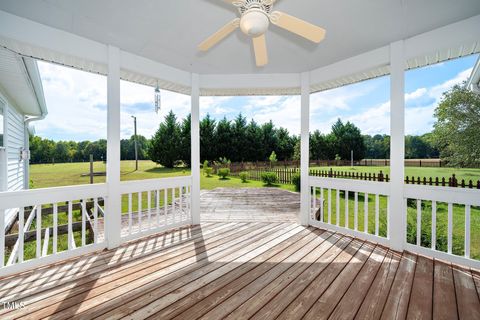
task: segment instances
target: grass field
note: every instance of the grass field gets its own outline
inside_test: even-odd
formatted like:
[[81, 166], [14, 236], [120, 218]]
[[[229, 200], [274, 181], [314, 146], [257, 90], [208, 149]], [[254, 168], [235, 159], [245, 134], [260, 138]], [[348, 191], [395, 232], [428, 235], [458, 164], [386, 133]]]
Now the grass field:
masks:
[[[89, 176], [81, 177], [81, 174], [89, 172], [89, 163], [84, 163], [41, 164], [30, 166], [30, 175], [33, 188], [41, 188], [63, 186], [85, 184], [89, 184]], [[162, 167], [151, 161], [139, 161], [139, 170], [135, 172], [135, 161], [121, 161], [121, 181], [128, 181], [190, 175], [190, 168], [175, 168], [171, 169]], [[243, 183], [239, 178], [233, 177], [221, 181], [218, 176], [206, 177], [202, 174], [201, 179], [201, 189], [213, 189], [219, 187], [264, 187], [263, 183], [258, 181], [250, 181]], [[94, 172], [105, 172], [107, 166], [102, 162], [94, 162]], [[94, 177], [94, 183], [100, 183], [105, 182], [105, 176]], [[294, 190], [293, 186], [289, 185], [278, 185], [281, 189]]]

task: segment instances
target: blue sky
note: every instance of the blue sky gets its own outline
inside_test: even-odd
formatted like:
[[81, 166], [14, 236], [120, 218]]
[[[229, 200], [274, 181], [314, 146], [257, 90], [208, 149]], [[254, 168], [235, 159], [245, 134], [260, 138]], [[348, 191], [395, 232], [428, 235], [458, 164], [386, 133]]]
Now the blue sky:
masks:
[[[35, 123], [36, 131], [39, 136], [56, 140], [94, 140], [106, 137], [106, 77], [51, 64], [39, 62], [39, 66], [49, 113], [45, 120]], [[330, 127], [337, 118], [355, 123], [365, 134], [389, 134], [389, 77], [386, 76], [351, 85], [318, 93], [311, 95], [311, 130], [318, 129], [325, 133], [330, 131]], [[441, 98], [442, 93], [454, 85], [467, 79], [478, 56], [474, 55], [407, 72], [405, 86], [406, 108], [406, 134], [422, 134], [431, 131], [434, 122], [433, 113]], [[253, 118], [258, 124], [271, 120], [278, 126], [286, 127], [292, 134], [300, 134], [300, 100], [298, 96], [257, 96], [255, 97], [202, 97], [200, 103], [202, 117], [208, 113], [215, 119], [227, 118], [232, 120], [240, 112], [249, 119]], [[168, 111], [173, 110], [181, 120], [190, 112], [190, 97], [162, 90], [162, 109], [157, 115], [154, 111], [153, 102], [153, 88], [123, 81], [121, 85], [121, 113], [122, 121], [121, 132], [122, 138], [133, 135], [133, 122], [130, 115], [137, 115], [138, 133], [150, 138]]]

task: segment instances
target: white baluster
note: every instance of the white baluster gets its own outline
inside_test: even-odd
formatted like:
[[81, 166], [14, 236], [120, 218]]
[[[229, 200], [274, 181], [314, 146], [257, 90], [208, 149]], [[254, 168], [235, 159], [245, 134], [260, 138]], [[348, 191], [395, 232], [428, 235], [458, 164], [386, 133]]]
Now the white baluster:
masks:
[[147, 191], [147, 196], [148, 218], [148, 229], [151, 229], [152, 225], [151, 227], [151, 191]]
[[465, 208], [465, 256], [466, 258], [470, 258], [470, 233], [471, 213], [471, 207], [470, 205], [466, 205]]
[[452, 243], [453, 225], [453, 205], [452, 203], [448, 203], [448, 245], [448, 253], [451, 254], [452, 252]]
[[93, 219], [94, 227], [93, 225], [94, 233], [94, 243], [96, 244], [98, 241], [98, 198], [94, 198], [93, 213]]
[[364, 200], [364, 232], [367, 233], [368, 233], [368, 222], [369, 204], [369, 194], [367, 193], [365, 193]]
[[41, 209], [41, 205], [37, 205], [36, 216], [36, 258], [39, 258], [41, 255], [41, 245], [42, 239], [41, 234], [42, 228]]
[[419, 199], [417, 199], [417, 229], [416, 234], [417, 232], [416, 239], [416, 244], [420, 246], [421, 244], [421, 218], [422, 214], [421, 205], [422, 201]]
[[431, 234], [431, 248], [434, 250], [436, 250], [436, 212], [437, 210], [436, 205], [436, 201], [432, 201], [432, 215]]
[[138, 207], [137, 205], [138, 213], [138, 222], [139, 228], [138, 232], [141, 232], [142, 230], [142, 192], [138, 192]]
[[73, 237], [72, 222], [72, 201], [68, 201], [68, 240], [67, 238], [68, 246], [68, 250], [72, 250], [74, 245], [72, 242]]
[[58, 205], [59, 204], [55, 203], [53, 205], [53, 237], [52, 250], [53, 254], [56, 254], [58, 249]]
[[340, 226], [340, 190], [337, 189], [336, 192], [336, 225], [339, 226]]
[[348, 228], [349, 228], [349, 191], [345, 190], [345, 227]]
[[328, 223], [331, 224], [331, 216], [332, 206], [331, 208], [332, 200], [332, 196], [331, 189], [328, 189]]
[[167, 226], [168, 222], [168, 193], [168, 189], [164, 189], [164, 214], [165, 226]]
[[355, 192], [354, 195], [354, 230], [357, 231], [358, 229], [358, 192]]
[[156, 205], [155, 203], [156, 209], [156, 227], [159, 227], [160, 221], [160, 190], [155, 190], [156, 198]]
[[128, 209], [129, 227], [129, 235], [133, 234], [132, 233], [132, 193], [129, 193], [128, 196]]
[[322, 188], [320, 188], [320, 199], [319, 203], [320, 209], [320, 219], [323, 223], [325, 221], [324, 216], [324, 189]]
[[378, 236], [379, 234], [379, 197], [380, 199], [379, 194], [376, 194], [375, 197], [375, 235]]
[[177, 188], [172, 188], [171, 194], [172, 198], [172, 223], [174, 223], [176, 222], [177, 214], [175, 206], [175, 189]]
[[82, 218], [81, 223], [82, 223], [81, 228], [82, 226], [82, 231], [81, 240], [82, 246], [85, 246], [86, 244], [86, 217], [87, 213], [86, 208], [86, 201], [84, 198], [81, 202], [81, 214]]

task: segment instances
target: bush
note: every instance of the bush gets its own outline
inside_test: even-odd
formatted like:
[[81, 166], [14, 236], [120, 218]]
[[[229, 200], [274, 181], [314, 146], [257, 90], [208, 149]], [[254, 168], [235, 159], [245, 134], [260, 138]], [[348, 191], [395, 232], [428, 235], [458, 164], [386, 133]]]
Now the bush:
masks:
[[261, 174], [262, 181], [268, 186], [270, 186], [278, 182], [278, 177], [276, 173], [272, 172], [265, 172]]
[[208, 167], [207, 167], [203, 169], [204, 173], [206, 176], [207, 177], [211, 177], [211, 176], [213, 169], [214, 168]]
[[240, 172], [239, 175], [240, 178], [243, 183], [247, 182], [247, 181], [249, 177], [249, 173], [244, 171], [245, 172]]
[[211, 174], [213, 170], [214, 169], [208, 166], [208, 162], [209, 161], [205, 160], [203, 165], [203, 169], [204, 173], [207, 177], [211, 177]]
[[297, 173], [292, 176], [292, 183], [295, 187], [295, 191], [300, 192], [301, 188], [301, 175], [298, 173]]
[[221, 179], [225, 179], [229, 176], [230, 172], [230, 169], [228, 168], [222, 168], [218, 169], [218, 175], [219, 175]]

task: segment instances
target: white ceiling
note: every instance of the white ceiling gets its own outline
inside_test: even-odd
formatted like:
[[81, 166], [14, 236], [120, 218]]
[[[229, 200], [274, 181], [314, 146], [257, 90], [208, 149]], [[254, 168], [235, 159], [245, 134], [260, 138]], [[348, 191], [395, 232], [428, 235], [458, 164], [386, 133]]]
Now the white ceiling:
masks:
[[205, 74], [280, 73], [296, 73], [315, 69], [386, 45], [397, 40], [404, 39], [458, 21], [480, 14], [480, 0], [277, 0], [275, 8], [328, 29], [325, 41], [316, 45], [271, 25], [267, 35], [267, 45], [269, 52], [269, 64], [262, 68], [255, 67], [252, 47], [249, 39], [238, 30], [206, 54], [198, 52], [197, 45], [220, 27], [238, 15], [237, 9], [221, 0], [76, 0], [0, 0], [0, 9], [17, 15], [100, 42], [117, 46], [124, 50], [186, 71]]

